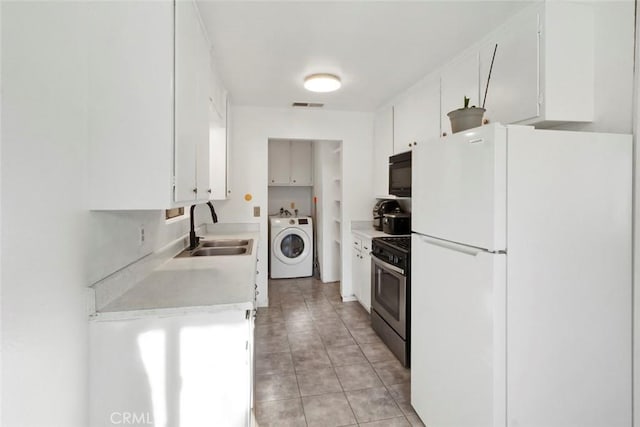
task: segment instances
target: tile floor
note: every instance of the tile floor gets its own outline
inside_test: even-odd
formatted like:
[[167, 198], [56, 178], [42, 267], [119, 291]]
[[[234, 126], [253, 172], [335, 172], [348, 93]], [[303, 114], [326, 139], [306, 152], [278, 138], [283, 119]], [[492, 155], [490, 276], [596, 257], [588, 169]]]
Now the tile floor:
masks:
[[269, 306], [258, 310], [255, 332], [256, 365], [255, 398], [256, 419], [260, 427], [275, 426], [424, 426], [410, 405], [410, 371], [403, 367], [371, 328], [368, 313], [356, 302], [341, 302], [338, 283], [324, 284], [313, 278], [269, 280]]

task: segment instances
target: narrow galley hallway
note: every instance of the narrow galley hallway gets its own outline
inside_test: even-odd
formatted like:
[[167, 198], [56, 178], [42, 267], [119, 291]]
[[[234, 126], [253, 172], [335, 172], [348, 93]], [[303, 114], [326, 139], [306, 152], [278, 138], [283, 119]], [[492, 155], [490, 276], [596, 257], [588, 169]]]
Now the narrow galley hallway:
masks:
[[259, 427], [276, 426], [424, 426], [410, 405], [410, 371], [403, 367], [371, 328], [368, 313], [358, 302], [341, 302], [338, 282], [325, 284], [313, 278], [269, 280], [269, 307], [259, 308], [255, 326], [256, 352], [255, 409], [257, 422]]

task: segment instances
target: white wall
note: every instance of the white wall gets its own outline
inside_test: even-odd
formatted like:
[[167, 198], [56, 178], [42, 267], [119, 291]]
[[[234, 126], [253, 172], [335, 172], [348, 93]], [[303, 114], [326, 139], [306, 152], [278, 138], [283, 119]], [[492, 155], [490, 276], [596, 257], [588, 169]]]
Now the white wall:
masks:
[[[226, 222], [260, 222], [261, 234], [259, 254], [260, 263], [258, 281], [259, 305], [267, 305], [267, 272], [266, 265], [268, 244], [267, 235], [267, 217], [264, 212], [268, 204], [268, 178], [267, 143], [269, 138], [328, 140], [343, 140], [343, 176], [344, 224], [348, 224], [351, 219], [368, 218], [374, 201], [371, 192], [371, 153], [373, 118], [371, 113], [282, 109], [241, 106], [232, 106], [230, 165], [233, 186], [232, 199], [220, 204], [219, 217]], [[349, 297], [353, 294], [351, 287], [350, 252], [343, 250], [342, 257], [344, 268], [342, 274], [343, 296]], [[262, 217], [258, 218], [253, 217], [253, 206], [261, 206]], [[346, 226], [342, 230], [343, 240], [351, 232]], [[251, 194], [253, 200], [246, 202], [244, 194]]]
[[87, 407], [88, 347], [84, 256], [88, 215], [85, 209], [86, 187], [86, 80], [85, 41], [81, 3], [2, 2], [2, 162], [1, 166], [2, 240], [2, 391], [2, 426], [7, 427], [87, 427]]
[[294, 210], [291, 206], [292, 201], [299, 212], [299, 216], [308, 216], [311, 214], [312, 204], [312, 187], [308, 186], [301, 187], [287, 186], [270, 186], [268, 189], [268, 214], [271, 215], [278, 214], [281, 207], [289, 211], [294, 215]]
[[[92, 284], [97, 281], [187, 234], [189, 230], [189, 224], [188, 215], [180, 219], [171, 220], [167, 223], [164, 210], [154, 211], [92, 211], [89, 215], [89, 228], [87, 262], [87, 273], [86, 284]], [[195, 213], [195, 219], [196, 225], [211, 221], [209, 208], [198, 206]], [[140, 244], [140, 230], [143, 226], [145, 236], [144, 243]], [[184, 208], [188, 214], [189, 208]]]

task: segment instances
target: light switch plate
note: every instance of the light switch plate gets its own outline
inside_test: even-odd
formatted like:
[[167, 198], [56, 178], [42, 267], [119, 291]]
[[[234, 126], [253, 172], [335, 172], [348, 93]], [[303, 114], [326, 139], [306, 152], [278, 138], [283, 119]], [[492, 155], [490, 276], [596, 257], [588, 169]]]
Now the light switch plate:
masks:
[[254, 206], [253, 209], [253, 216], [256, 217], [260, 217], [260, 206]]

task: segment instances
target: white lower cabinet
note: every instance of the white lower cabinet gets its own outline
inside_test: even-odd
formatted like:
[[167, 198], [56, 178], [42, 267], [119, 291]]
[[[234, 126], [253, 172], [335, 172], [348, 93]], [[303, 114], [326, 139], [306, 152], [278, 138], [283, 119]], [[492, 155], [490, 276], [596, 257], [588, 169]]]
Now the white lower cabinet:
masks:
[[151, 315], [136, 318], [103, 320], [99, 318], [90, 322], [90, 419], [88, 424], [92, 427], [121, 424], [164, 426], [250, 426], [251, 416], [253, 361], [253, 310], [230, 309], [222, 311], [203, 312], [175, 315]]
[[368, 311], [370, 311], [371, 301], [371, 239], [356, 234], [352, 234], [352, 240], [353, 244], [352, 253], [352, 279], [354, 294], [362, 306]]

